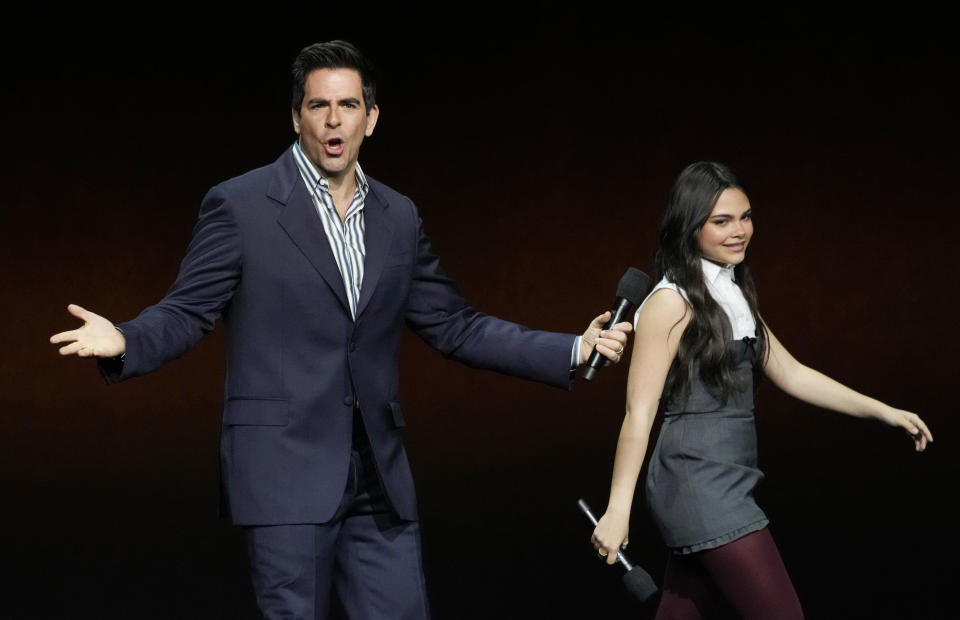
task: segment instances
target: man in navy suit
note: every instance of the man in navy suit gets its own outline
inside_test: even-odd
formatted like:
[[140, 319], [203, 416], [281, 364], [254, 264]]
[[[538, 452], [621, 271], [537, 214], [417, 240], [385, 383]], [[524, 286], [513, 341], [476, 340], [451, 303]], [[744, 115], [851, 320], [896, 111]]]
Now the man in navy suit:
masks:
[[397, 359], [404, 323], [443, 355], [474, 366], [563, 387], [595, 347], [615, 363], [620, 360], [630, 327], [626, 322], [604, 332], [609, 313], [597, 317], [580, 337], [532, 330], [474, 311], [441, 269], [411, 199], [365, 175], [357, 162], [362, 139], [372, 134], [379, 114], [369, 63], [350, 43], [334, 41], [305, 47], [293, 63], [292, 119], [299, 138], [277, 161], [211, 188], [202, 203], [199, 219], [176, 281], [163, 299], [131, 321], [117, 325], [76, 305], [68, 307], [85, 325], [51, 337], [63, 354], [97, 358], [109, 383], [147, 373], [188, 351], [222, 316], [227, 333], [228, 361], [221, 447], [222, 475], [231, 519], [245, 529], [257, 601], [266, 618], [325, 618], [334, 587], [350, 618], [429, 618], [422, 572], [414, 485], [402, 441], [403, 415], [397, 400]]

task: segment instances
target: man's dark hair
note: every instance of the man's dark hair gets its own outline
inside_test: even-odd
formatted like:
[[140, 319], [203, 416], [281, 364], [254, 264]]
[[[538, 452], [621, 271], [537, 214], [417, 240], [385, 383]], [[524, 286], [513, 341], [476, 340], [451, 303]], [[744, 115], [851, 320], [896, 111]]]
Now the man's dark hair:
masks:
[[352, 69], [357, 71], [361, 78], [363, 99], [366, 111], [369, 112], [375, 104], [376, 88], [373, 65], [354, 45], [341, 39], [326, 42], [313, 44], [302, 49], [293, 61], [291, 69], [292, 77], [292, 109], [299, 113], [305, 94], [305, 85], [307, 78], [312, 71], [319, 69]]

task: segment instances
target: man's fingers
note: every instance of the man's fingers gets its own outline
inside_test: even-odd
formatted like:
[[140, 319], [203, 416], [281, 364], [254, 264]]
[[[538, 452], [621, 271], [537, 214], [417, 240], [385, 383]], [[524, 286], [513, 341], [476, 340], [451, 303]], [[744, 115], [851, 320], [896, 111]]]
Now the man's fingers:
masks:
[[616, 356], [622, 353], [622, 345], [616, 341], [605, 339], [598, 341], [597, 346], [598, 350], [607, 357]]
[[629, 337], [628, 335], [632, 328], [631, 324], [626, 322], [622, 322], [609, 329], [601, 330], [597, 339], [597, 343], [602, 344], [613, 350], [622, 352], [622, 349], [628, 341]]
[[87, 321], [92, 313], [80, 306], [75, 304], [69, 304], [67, 307], [69, 313], [74, 316], [84, 321]]
[[617, 329], [610, 329], [608, 330], [603, 330], [599, 333], [598, 338], [600, 340], [610, 340], [624, 345], [628, 340], [628, 334]]
[[597, 350], [608, 360], [615, 363], [620, 361], [624, 353], [624, 344], [612, 339], [600, 339], [597, 344]]
[[595, 328], [602, 329], [605, 324], [610, 320], [611, 316], [610, 311], [607, 311], [593, 319], [591, 326]]
[[69, 355], [76, 354], [80, 354], [82, 348], [79, 342], [72, 342], [72, 343], [62, 347], [58, 350], [60, 354], [64, 356]]
[[71, 330], [56, 334], [50, 337], [50, 342], [54, 344], [71, 341], [76, 341], [78, 338], [77, 330]]

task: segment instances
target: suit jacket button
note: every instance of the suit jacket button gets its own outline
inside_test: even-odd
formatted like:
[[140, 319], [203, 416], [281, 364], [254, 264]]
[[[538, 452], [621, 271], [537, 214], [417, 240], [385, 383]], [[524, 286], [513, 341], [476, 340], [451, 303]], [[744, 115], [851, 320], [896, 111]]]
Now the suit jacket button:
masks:
[[343, 401], [344, 405], [348, 406], [348, 407], [353, 405], [354, 403], [354, 399], [353, 397], [348, 395], [349, 396], [344, 397]]

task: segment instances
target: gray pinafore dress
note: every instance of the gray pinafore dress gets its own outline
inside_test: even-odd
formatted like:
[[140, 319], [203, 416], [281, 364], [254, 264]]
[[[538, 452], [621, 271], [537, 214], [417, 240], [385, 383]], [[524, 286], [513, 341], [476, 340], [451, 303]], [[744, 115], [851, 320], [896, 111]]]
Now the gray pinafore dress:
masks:
[[742, 387], [723, 402], [718, 402], [700, 381], [698, 368], [686, 401], [666, 403], [663, 423], [649, 464], [646, 485], [647, 503], [666, 543], [673, 553], [688, 554], [721, 546], [767, 526], [768, 520], [753, 498], [754, 488], [764, 475], [757, 467], [756, 431], [753, 410], [753, 366], [757, 358], [755, 339], [747, 338], [729, 343], [738, 357], [737, 373]]

